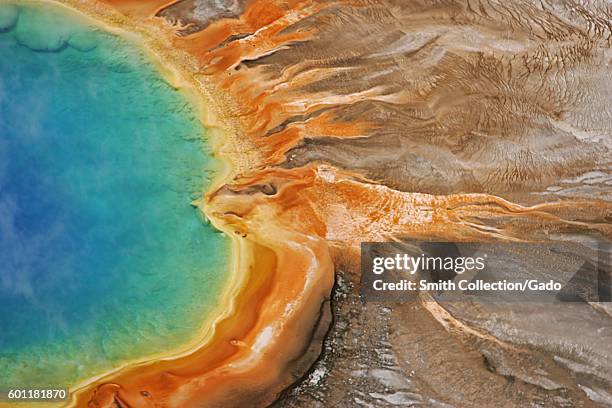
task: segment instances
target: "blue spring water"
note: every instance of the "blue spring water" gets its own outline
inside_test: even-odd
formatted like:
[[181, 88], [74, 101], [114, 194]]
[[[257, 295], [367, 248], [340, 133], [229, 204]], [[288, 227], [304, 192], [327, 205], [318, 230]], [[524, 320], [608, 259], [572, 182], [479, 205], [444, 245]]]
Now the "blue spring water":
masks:
[[138, 47], [56, 7], [12, 5], [0, 5], [0, 384], [13, 386], [70, 385], [128, 361], [171, 350], [193, 339], [199, 333], [203, 321], [217, 303], [227, 270], [228, 240], [208, 226], [191, 203], [205, 191], [215, 164], [202, 138], [204, 130], [183, 95], [166, 83]]

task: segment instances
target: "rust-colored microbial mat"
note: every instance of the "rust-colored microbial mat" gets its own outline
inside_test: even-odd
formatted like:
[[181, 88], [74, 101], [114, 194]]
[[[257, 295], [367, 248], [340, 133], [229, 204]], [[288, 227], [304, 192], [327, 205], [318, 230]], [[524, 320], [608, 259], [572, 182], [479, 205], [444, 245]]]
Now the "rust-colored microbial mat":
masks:
[[[169, 54], [167, 61], [189, 78], [205, 100], [207, 124], [219, 130], [216, 152], [231, 164], [229, 174], [202, 202], [202, 207], [218, 227], [235, 238], [239, 282], [225, 314], [206, 343], [181, 356], [130, 366], [98, 379], [78, 390], [73, 403], [80, 407], [259, 407], [275, 403], [284, 407], [449, 405], [470, 407], [493, 406], [604, 406], [612, 403], [612, 323], [609, 306], [584, 303], [546, 311], [554, 318], [543, 318], [538, 305], [450, 311], [428, 300], [412, 305], [362, 305], [357, 299], [359, 242], [412, 238], [454, 241], [536, 241], [609, 239], [612, 232], [612, 152], [612, 81], [610, 77], [612, 10], [606, 1], [384, 0], [193, 0], [165, 1], [73, 0], [69, 5], [141, 34], [154, 52]], [[302, 378], [324, 349], [312, 374], [290, 391], [282, 392]], [[513, 320], [518, 315], [533, 317], [534, 324]]]

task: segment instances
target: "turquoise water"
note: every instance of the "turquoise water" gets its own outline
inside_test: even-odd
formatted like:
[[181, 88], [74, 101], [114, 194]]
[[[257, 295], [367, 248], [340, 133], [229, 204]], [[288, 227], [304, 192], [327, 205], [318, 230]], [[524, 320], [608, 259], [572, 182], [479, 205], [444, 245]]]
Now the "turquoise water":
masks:
[[217, 302], [225, 277], [228, 241], [206, 224], [191, 202], [205, 190], [215, 164], [201, 139], [204, 131], [183, 95], [164, 81], [137, 46], [97, 28], [62, 9], [37, 6], [13, 6], [0, 4], [0, 384], [14, 386], [69, 385], [112, 368], [126, 361], [170, 350], [192, 340]]

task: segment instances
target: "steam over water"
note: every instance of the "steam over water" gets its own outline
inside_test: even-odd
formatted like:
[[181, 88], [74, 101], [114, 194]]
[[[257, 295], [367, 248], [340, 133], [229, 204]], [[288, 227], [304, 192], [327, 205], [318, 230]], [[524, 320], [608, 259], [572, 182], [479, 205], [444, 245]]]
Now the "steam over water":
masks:
[[204, 222], [198, 210], [190, 204], [205, 191], [214, 165], [202, 141], [203, 129], [183, 96], [162, 79], [143, 53], [119, 37], [102, 31], [57, 8], [4, 5], [0, 6], [0, 384], [21, 387], [51, 385], [71, 385], [131, 360], [167, 352], [192, 340], [200, 332], [203, 321], [216, 304], [224, 278], [227, 241]]

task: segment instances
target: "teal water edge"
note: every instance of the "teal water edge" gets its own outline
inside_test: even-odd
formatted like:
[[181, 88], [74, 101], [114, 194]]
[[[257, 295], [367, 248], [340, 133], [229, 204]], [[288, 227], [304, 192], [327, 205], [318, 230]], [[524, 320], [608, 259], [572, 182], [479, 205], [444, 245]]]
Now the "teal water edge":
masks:
[[57, 6], [0, 4], [0, 384], [5, 387], [58, 385], [70, 386], [131, 361], [184, 347], [201, 333], [203, 323], [217, 305], [228, 273], [229, 240], [213, 230], [190, 203], [205, 191], [216, 164], [203, 140], [204, 130], [184, 96], [165, 82], [144, 53], [136, 46]]

